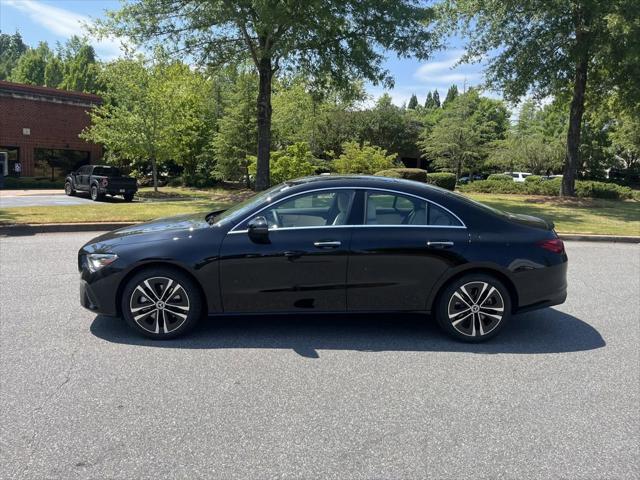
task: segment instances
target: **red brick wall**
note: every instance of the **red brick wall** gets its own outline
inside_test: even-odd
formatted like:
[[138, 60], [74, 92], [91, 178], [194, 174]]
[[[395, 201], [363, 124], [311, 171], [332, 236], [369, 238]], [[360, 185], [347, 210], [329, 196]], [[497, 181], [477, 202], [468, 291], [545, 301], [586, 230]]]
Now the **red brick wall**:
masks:
[[[33, 175], [34, 169], [34, 148], [41, 148], [79, 150], [90, 152], [91, 163], [96, 163], [102, 158], [102, 149], [100, 145], [90, 143], [78, 138], [78, 134], [90, 123], [87, 106], [80, 106], [67, 103], [62, 99], [57, 102], [27, 98], [15, 98], [7, 96], [0, 96], [0, 146], [10, 146], [19, 148], [19, 160], [22, 165], [22, 175], [27, 176]], [[23, 135], [23, 128], [30, 128], [30, 136]]]

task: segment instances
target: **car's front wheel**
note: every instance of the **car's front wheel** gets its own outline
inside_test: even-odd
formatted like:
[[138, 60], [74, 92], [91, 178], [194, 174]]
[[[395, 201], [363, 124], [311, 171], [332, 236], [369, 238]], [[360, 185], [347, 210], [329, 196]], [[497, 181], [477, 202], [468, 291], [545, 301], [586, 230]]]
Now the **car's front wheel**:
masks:
[[75, 190], [73, 187], [73, 186], [70, 181], [66, 181], [68, 182], [65, 182], [65, 193], [67, 196], [71, 196], [75, 194]]
[[127, 283], [123, 291], [121, 306], [123, 317], [130, 326], [147, 337], [155, 339], [168, 339], [182, 335], [195, 326], [202, 314], [202, 297], [199, 289], [193, 280], [183, 272], [170, 268], [150, 268], [142, 271], [132, 277]]
[[508, 321], [511, 315], [511, 300], [508, 290], [499, 280], [489, 275], [481, 274], [470, 274], [462, 277], [446, 286], [439, 298], [436, 308], [436, 314], [438, 322], [445, 331], [457, 339], [469, 342], [479, 342], [484, 341], [498, 334]]

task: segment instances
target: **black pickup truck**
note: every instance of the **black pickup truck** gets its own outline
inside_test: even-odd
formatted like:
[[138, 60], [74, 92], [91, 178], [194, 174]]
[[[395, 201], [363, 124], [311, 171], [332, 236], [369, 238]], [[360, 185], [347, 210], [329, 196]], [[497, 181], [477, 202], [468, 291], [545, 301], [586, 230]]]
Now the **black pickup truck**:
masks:
[[137, 182], [134, 178], [123, 176], [118, 168], [110, 166], [92, 165], [86, 165], [81, 167], [76, 171], [69, 174], [65, 181], [65, 193], [70, 196], [78, 192], [89, 192], [93, 201], [103, 200], [105, 194], [114, 195], [122, 195], [126, 201], [131, 201], [137, 189]]

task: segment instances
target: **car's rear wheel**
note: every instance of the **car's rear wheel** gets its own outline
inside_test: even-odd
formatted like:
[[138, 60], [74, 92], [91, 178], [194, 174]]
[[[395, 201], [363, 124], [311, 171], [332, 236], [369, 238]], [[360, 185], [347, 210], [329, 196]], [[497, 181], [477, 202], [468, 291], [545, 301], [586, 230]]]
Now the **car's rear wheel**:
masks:
[[202, 314], [202, 297], [199, 289], [193, 280], [181, 271], [170, 268], [151, 268], [142, 271], [131, 278], [124, 288], [121, 303], [123, 317], [130, 326], [147, 337], [155, 339], [168, 339], [182, 335], [195, 326]]
[[99, 192], [97, 185], [92, 185], [90, 191], [90, 195], [92, 200], [95, 201], [99, 201], [103, 199], [104, 195]]
[[75, 194], [75, 190], [72, 185], [71, 182], [67, 181], [66, 183], [65, 181], [65, 193], [67, 196], [71, 196]]
[[497, 278], [483, 274], [468, 274], [447, 285], [439, 297], [436, 312], [438, 322], [445, 331], [457, 339], [469, 342], [479, 342], [484, 341], [498, 334], [504, 327], [511, 315], [511, 300], [508, 290]]
[[134, 196], [134, 194], [132, 193], [125, 193], [123, 196], [125, 201], [127, 202], [131, 202], [133, 200]]

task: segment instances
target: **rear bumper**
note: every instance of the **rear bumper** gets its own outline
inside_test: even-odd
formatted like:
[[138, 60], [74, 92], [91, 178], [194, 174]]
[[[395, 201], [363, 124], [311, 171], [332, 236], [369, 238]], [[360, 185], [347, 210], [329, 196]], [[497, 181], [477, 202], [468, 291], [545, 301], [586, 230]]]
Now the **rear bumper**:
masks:
[[99, 187], [98, 189], [99, 193], [103, 194], [116, 195], [121, 195], [131, 193], [131, 194], [135, 194], [137, 190], [137, 186], [136, 188], [121, 188]]
[[567, 270], [568, 264], [566, 260], [558, 264], [515, 273], [512, 278], [517, 291], [518, 297], [516, 312], [523, 312], [547, 307], [564, 303], [567, 296]]

